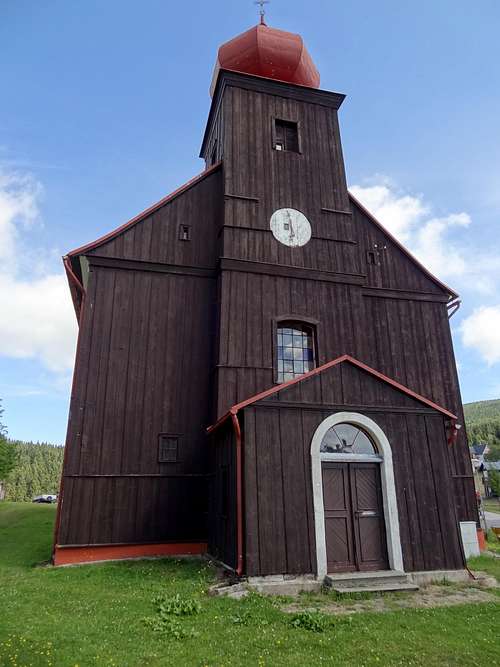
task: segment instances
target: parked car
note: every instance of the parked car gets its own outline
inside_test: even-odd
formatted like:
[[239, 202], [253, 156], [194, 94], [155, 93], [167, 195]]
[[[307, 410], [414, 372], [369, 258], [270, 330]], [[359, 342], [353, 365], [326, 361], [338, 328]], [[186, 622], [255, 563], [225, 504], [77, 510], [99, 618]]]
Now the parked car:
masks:
[[57, 502], [57, 494], [43, 494], [33, 498], [32, 502], [35, 503], [53, 503]]

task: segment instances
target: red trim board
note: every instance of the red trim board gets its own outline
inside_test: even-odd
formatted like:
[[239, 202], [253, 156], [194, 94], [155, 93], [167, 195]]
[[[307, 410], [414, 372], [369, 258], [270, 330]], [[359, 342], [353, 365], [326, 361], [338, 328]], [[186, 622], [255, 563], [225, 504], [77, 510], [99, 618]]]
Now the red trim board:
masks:
[[87, 563], [110, 560], [135, 559], [153, 557], [185, 555], [201, 555], [207, 552], [208, 544], [201, 542], [188, 542], [184, 543], [167, 543], [147, 544], [113, 545], [67, 546], [56, 546], [54, 551], [53, 562], [55, 566]]

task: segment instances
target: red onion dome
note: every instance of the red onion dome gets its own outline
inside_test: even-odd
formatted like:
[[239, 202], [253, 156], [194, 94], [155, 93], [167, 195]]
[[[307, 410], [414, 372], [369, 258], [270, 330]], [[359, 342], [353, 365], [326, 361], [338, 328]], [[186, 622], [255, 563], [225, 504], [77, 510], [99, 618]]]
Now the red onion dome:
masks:
[[272, 28], [262, 23], [250, 29], [222, 45], [219, 49], [214, 75], [214, 86], [216, 81], [219, 69], [225, 69], [264, 77], [315, 88], [319, 88], [320, 80], [320, 75], [309, 54], [305, 47], [301, 36], [296, 34]]

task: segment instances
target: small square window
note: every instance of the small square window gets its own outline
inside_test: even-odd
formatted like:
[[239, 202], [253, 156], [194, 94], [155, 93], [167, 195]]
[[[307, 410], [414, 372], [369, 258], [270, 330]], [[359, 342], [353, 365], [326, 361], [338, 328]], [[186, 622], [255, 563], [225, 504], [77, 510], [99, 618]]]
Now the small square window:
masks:
[[159, 444], [158, 459], [159, 463], [174, 463], [178, 462], [178, 455], [179, 435], [159, 434]]
[[191, 229], [190, 225], [181, 224], [180, 226], [179, 224], [179, 240], [186, 241], [192, 240], [191, 239]]
[[299, 144], [298, 123], [279, 119], [275, 119], [274, 134], [275, 139], [274, 144], [275, 149], [279, 151], [284, 151], [300, 153]]

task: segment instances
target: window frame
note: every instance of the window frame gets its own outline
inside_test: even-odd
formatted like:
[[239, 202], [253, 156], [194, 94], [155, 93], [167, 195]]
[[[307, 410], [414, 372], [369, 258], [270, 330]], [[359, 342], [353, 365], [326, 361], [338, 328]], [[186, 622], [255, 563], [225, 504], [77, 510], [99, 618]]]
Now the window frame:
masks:
[[[375, 439], [368, 430], [359, 425], [345, 420], [347, 421], [340, 422], [330, 427], [325, 433], [320, 443], [320, 458], [325, 461], [340, 462], [344, 461], [373, 462], [375, 463], [383, 461], [383, 457]], [[366, 436], [373, 448], [374, 453], [370, 454], [357, 452], [326, 452], [321, 450], [321, 447], [326, 436], [330, 430], [345, 425], [353, 427]]]
[[273, 370], [273, 384], [284, 384], [278, 380], [278, 352], [277, 337], [278, 329], [285, 323], [305, 325], [311, 329], [312, 335], [314, 362], [314, 368], [319, 367], [318, 329], [320, 324], [319, 320], [305, 316], [291, 315], [283, 315], [272, 319], [272, 350], [273, 358], [272, 362]]
[[[187, 242], [191, 241], [191, 227], [193, 227], [189, 224], [183, 223], [179, 223], [178, 232], [178, 240], [185, 242]], [[187, 232], [186, 236], [184, 236], [184, 232]]]
[[[158, 444], [157, 459], [159, 465], [168, 465], [177, 464], [181, 462], [179, 455], [181, 447], [182, 439], [182, 434], [165, 432], [158, 433]], [[163, 438], [168, 439], [166, 438], [176, 439], [177, 443], [176, 456], [175, 462], [174, 460], [169, 461], [161, 459], [160, 454], [162, 440]]]
[[[301, 122], [293, 118], [286, 118], [278, 116], [272, 116], [272, 148], [275, 152], [280, 153], [285, 153], [289, 154], [302, 155]], [[285, 147], [281, 149], [276, 149], [277, 143], [277, 137], [276, 122], [281, 120], [281, 122], [295, 124], [297, 128], [297, 145], [298, 149], [297, 151], [287, 150]]]

